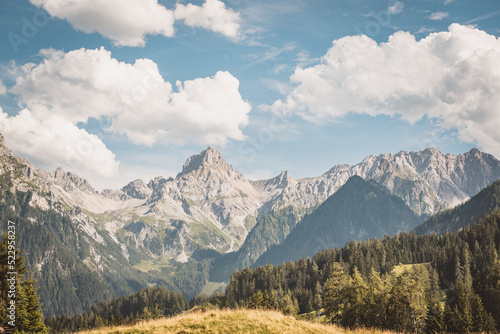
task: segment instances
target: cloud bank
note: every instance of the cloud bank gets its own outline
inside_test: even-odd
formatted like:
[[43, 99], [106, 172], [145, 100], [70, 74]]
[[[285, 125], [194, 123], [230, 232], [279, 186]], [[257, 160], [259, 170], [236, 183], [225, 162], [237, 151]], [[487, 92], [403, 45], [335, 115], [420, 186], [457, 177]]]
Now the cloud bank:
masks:
[[111, 40], [118, 46], [145, 46], [145, 35], [162, 35], [171, 38], [174, 34], [174, 24], [176, 19], [183, 20], [188, 26], [201, 27], [234, 38], [238, 35], [240, 27], [239, 22], [239, 14], [225, 7], [224, 3], [219, 0], [206, 0], [202, 6], [177, 4], [175, 10], [170, 10], [159, 4], [157, 0], [29, 0], [33, 5], [45, 9], [51, 16], [66, 20], [76, 29], [89, 33], [96, 32]]
[[[112, 57], [109, 51], [101, 48], [96, 50], [80, 49], [66, 53], [55, 50], [43, 50], [42, 55], [46, 58], [40, 63], [23, 65], [23, 72], [9, 92], [18, 96], [20, 103], [25, 109], [16, 115], [1, 114], [0, 132], [4, 132], [13, 148], [27, 156], [42, 162], [92, 170], [101, 175], [112, 175], [118, 166], [115, 157], [97, 137], [78, 127], [78, 123], [85, 122], [92, 118], [110, 123], [104, 131], [126, 135], [132, 143], [140, 145], [167, 144], [185, 144], [191, 142], [203, 144], [225, 144], [229, 139], [241, 140], [245, 138], [241, 130], [248, 122], [248, 114], [251, 109], [250, 104], [243, 100], [239, 92], [239, 81], [228, 72], [219, 71], [214, 76], [175, 83], [175, 88], [161, 76], [155, 63], [148, 59], [138, 59], [133, 64], [120, 62]], [[79, 160], [85, 159], [87, 165], [81, 166]], [[32, 145], [36, 142], [38, 147]]]
[[96, 135], [89, 134], [86, 130], [79, 128], [65, 118], [55, 115], [43, 119], [37, 118], [29, 109], [24, 109], [16, 116], [10, 117], [0, 109], [0, 131], [8, 140], [8, 147], [28, 158], [33, 162], [39, 163], [43, 166], [52, 169], [59, 166], [68, 169], [85, 176], [97, 175], [101, 177], [111, 177], [117, 175], [119, 163], [115, 160], [115, 156]]
[[277, 113], [295, 113], [308, 120], [316, 122], [338, 120], [349, 112], [373, 115], [400, 115], [410, 123], [416, 122], [425, 116], [439, 120], [438, 124], [443, 128], [456, 128], [461, 139], [468, 142], [476, 142], [486, 151], [500, 156], [500, 123], [500, 39], [472, 27], [452, 24], [447, 31], [433, 33], [419, 41], [409, 33], [400, 31], [390, 36], [388, 42], [379, 44], [366, 36], [349, 36], [334, 41], [332, 46], [317, 65], [306, 68], [297, 68], [291, 78], [295, 88], [286, 98], [275, 101], [272, 105], [262, 107]]

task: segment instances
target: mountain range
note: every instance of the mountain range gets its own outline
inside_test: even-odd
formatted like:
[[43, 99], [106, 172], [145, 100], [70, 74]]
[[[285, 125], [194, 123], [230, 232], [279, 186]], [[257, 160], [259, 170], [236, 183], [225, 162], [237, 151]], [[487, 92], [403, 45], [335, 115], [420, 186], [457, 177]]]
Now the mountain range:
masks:
[[270, 264], [280, 265], [281, 263], [299, 259], [306, 256], [313, 257], [315, 253], [330, 247], [343, 247], [347, 242], [355, 240], [360, 241], [370, 238], [381, 238], [394, 235], [401, 232], [407, 232], [417, 226], [421, 221], [417, 215], [398, 197], [390, 194], [388, 190], [373, 181], [366, 181], [358, 176], [353, 176], [335, 193], [326, 200], [315, 210], [310, 214], [305, 216], [281, 244], [275, 246], [261, 256], [256, 262], [256, 266]]
[[413, 230], [418, 235], [435, 233], [440, 234], [446, 231], [452, 232], [457, 231], [465, 227], [472, 225], [483, 216], [495, 211], [500, 210], [500, 179], [489, 186], [483, 189], [469, 200], [462, 204], [452, 209], [445, 210], [434, 215]]
[[[227, 163], [216, 148], [211, 147], [187, 159], [178, 176], [166, 178], [159, 176], [149, 181], [135, 180], [118, 190], [96, 191], [85, 179], [59, 168], [52, 172], [37, 169], [27, 160], [17, 157], [7, 148], [4, 138], [0, 133], [0, 182], [2, 189], [0, 207], [7, 216], [23, 216], [23, 224], [30, 225], [23, 233], [24, 247], [28, 253], [37, 253], [27, 261], [40, 281], [42, 298], [45, 303], [53, 289], [62, 289], [63, 282], [47, 283], [42, 273], [46, 267], [68, 270], [71, 264], [80, 268], [80, 276], [75, 275], [65, 288], [74, 290], [73, 304], [88, 305], [101, 297], [129, 293], [149, 285], [164, 285], [192, 296], [199, 293], [218, 264], [229, 272], [233, 269], [253, 265], [262, 254], [282, 242], [308, 217], [349, 180], [375, 194], [374, 203], [380, 196], [400, 210], [391, 226], [377, 226], [365, 234], [362, 226], [352, 225], [347, 234], [358, 238], [379, 236], [413, 228], [417, 223], [434, 214], [463, 202], [500, 177], [500, 162], [493, 156], [475, 149], [460, 155], [444, 154], [432, 148], [417, 152], [389, 153], [368, 157], [354, 166], [337, 165], [318, 177], [295, 179], [286, 171], [273, 178], [265, 180], [251, 180]], [[46, 312], [51, 314], [76, 313], [84, 306], [70, 308], [67, 302], [46, 304]], [[79, 276], [102, 287], [103, 294], [83, 292]], [[43, 242], [29, 234], [36, 230], [48, 237]], [[64, 261], [55, 253], [71, 255], [71, 260]], [[402, 227], [395, 220], [403, 217], [407, 223]], [[370, 200], [360, 193], [358, 199]], [[228, 277], [226, 272], [219, 277]]]

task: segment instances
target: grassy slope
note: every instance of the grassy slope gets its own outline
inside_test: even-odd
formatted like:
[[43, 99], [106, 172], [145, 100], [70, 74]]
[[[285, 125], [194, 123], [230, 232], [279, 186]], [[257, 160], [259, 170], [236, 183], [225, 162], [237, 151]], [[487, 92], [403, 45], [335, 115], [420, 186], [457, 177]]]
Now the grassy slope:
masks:
[[220, 333], [291, 333], [297, 334], [308, 333], [390, 333], [374, 330], [361, 330], [349, 331], [338, 327], [297, 320], [291, 316], [286, 316], [279, 312], [274, 311], [252, 310], [238, 309], [240, 310], [213, 310], [205, 312], [194, 312], [188, 313], [171, 318], [158, 319], [140, 323], [134, 326], [123, 326], [107, 328], [81, 333], [103, 334], [104, 333], [149, 333], [153, 334], [166, 333], [209, 333], [213, 334]]

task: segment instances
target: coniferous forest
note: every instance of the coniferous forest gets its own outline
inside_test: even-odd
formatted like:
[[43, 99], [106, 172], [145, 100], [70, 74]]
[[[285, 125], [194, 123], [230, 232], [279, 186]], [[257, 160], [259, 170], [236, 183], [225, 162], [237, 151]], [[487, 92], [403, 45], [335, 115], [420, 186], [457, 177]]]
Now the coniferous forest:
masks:
[[318, 253], [311, 259], [307, 258], [277, 266], [271, 265], [238, 271], [233, 274], [225, 295], [225, 305], [229, 307], [259, 307], [277, 309], [293, 314], [323, 310], [330, 322], [349, 327], [373, 327], [405, 332], [424, 331], [431, 333], [448, 332], [492, 332], [500, 330], [500, 262], [498, 256], [500, 249], [500, 211], [484, 217], [475, 225], [458, 232], [418, 236], [413, 233], [404, 233], [378, 240], [369, 240], [362, 242], [348, 242], [344, 248], [329, 249]]
[[163, 287], [147, 288], [131, 295], [115, 298], [109, 301], [103, 301], [97, 303], [81, 314], [69, 317], [63, 315], [57, 318], [53, 317], [47, 317], [46, 322], [47, 326], [55, 333], [72, 332], [101, 327], [105, 325], [113, 325], [134, 324], [139, 321], [153, 319], [175, 315], [187, 309], [188, 305], [183, 295], [177, 292], [173, 292]]

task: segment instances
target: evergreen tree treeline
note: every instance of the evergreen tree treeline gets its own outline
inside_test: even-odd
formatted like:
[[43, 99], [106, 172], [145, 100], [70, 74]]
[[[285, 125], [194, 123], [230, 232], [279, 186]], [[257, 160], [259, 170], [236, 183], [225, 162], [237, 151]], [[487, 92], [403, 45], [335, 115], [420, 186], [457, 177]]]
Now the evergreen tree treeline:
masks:
[[[318, 253], [311, 259], [307, 258], [277, 266], [270, 265], [235, 271], [226, 290], [224, 306], [231, 307], [247, 306], [281, 309], [291, 313], [306, 313], [323, 309], [330, 321], [349, 327], [362, 326], [384, 328], [400, 331], [425, 330], [432, 333], [448, 331], [453, 332], [484, 332], [500, 330], [500, 263], [498, 256], [500, 249], [500, 210], [484, 217], [475, 225], [459, 232], [418, 236], [413, 233], [404, 233], [382, 239], [367, 240], [363, 242], [348, 242], [344, 248], [329, 249]], [[406, 269], [399, 273], [394, 272], [395, 266]], [[405, 263], [409, 266], [397, 266]]]
[[186, 310], [189, 306], [183, 294], [177, 292], [173, 292], [164, 287], [149, 287], [131, 295], [115, 298], [109, 301], [102, 301], [97, 303], [84, 312], [70, 317], [63, 315], [59, 317], [47, 317], [46, 323], [53, 333], [68, 333], [96, 328], [108, 325], [114, 325], [133, 324], [138, 321], [174, 315]]
[[[43, 321], [42, 309], [37, 292], [36, 281], [31, 273], [27, 275], [27, 270], [24, 264], [24, 260], [19, 249], [14, 246], [15, 258], [15, 269], [11, 270], [8, 264], [12, 249], [9, 249], [9, 242], [8, 233], [3, 233], [0, 245], [0, 326], [4, 329], [5, 333], [47, 333], [47, 329]], [[8, 279], [15, 278], [16, 285], [15, 294], [15, 298], [9, 298], [10, 286]], [[15, 311], [13, 315], [16, 318], [9, 318], [10, 312], [8, 308], [12, 299], [15, 303]], [[10, 239], [14, 241], [13, 246], [17, 240]]]

